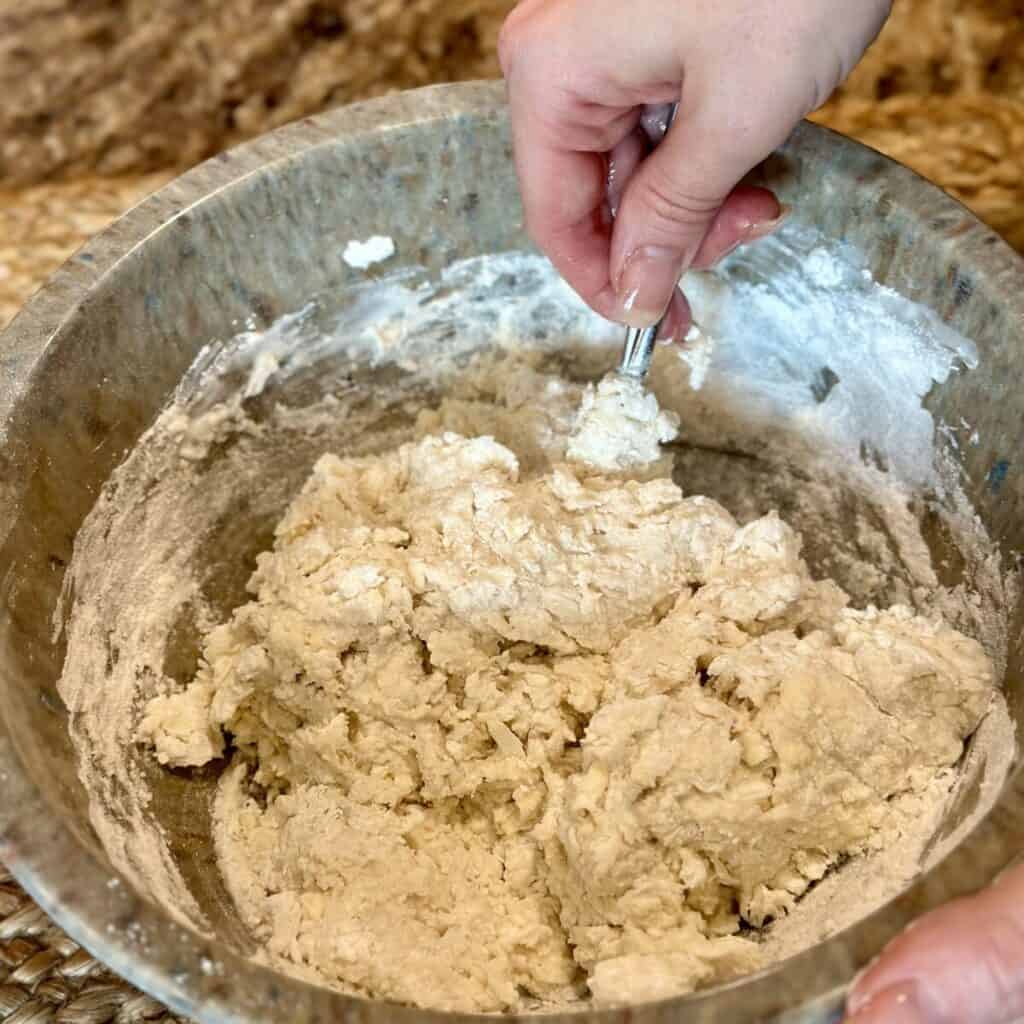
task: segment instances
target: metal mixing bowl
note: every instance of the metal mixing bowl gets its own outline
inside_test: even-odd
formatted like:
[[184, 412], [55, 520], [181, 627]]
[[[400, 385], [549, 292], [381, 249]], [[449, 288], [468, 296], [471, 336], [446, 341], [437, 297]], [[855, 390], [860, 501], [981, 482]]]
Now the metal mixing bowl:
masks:
[[[53, 638], [53, 618], [76, 532], [105, 481], [167, 401], [200, 348], [212, 338], [228, 338], [251, 316], [262, 326], [299, 307], [310, 294], [343, 293], [360, 277], [339, 258], [345, 240], [373, 235], [386, 225], [404, 259], [436, 272], [460, 257], [529, 247], [522, 229], [501, 86], [474, 84], [424, 90], [345, 109], [296, 124], [202, 165], [137, 207], [76, 255], [31, 301], [0, 342], [0, 599], [4, 603], [0, 644], [0, 855], [32, 896], [79, 942], [141, 988], [199, 1021], [449, 1020], [451, 1016], [353, 1000], [297, 982], [247, 961], [230, 909], [219, 899], [204, 812], [207, 783], [166, 774], [154, 783], [154, 809], [187, 878], [218, 931], [217, 940], [200, 939], [118, 881], [90, 827], [86, 794], [78, 780], [66, 712], [55, 689], [65, 651]], [[970, 421], [981, 442], [956, 448], [936, 430], [935, 454], [958, 465], [968, 497], [1009, 567], [1024, 545], [1024, 399], [1018, 382], [1024, 362], [1024, 264], [1009, 248], [953, 200], [885, 157], [820, 128], [804, 125], [762, 173], [795, 208], [794, 217], [850, 244], [879, 281], [933, 310], [980, 349], [980, 364], [932, 389], [924, 404], [938, 422]], [[832, 1021], [839, 1018], [843, 990], [857, 968], [920, 912], [981, 886], [1014, 859], [1024, 844], [1024, 774], [1017, 763], [994, 808], [950, 855], [884, 908], [829, 941], [758, 975], [688, 998], [617, 1013], [588, 1013], [575, 1020]], [[1024, 721], [1024, 611], [1024, 604], [1011, 610], [1010, 653], [1004, 689], [1019, 730]], [[287, 471], [296, 484], [309, 468], [299, 457]], [[969, 792], [951, 817], [959, 819], [971, 809]]]

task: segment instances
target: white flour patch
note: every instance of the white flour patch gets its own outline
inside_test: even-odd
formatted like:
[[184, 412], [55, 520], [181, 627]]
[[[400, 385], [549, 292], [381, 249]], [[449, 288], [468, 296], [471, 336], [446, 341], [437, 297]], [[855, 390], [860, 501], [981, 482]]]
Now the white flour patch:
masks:
[[[950, 329], [935, 313], [874, 282], [844, 247], [812, 236], [804, 229], [788, 227], [730, 259], [710, 274], [690, 275], [684, 284], [697, 324], [720, 342], [703, 381], [701, 410], [720, 409], [742, 432], [774, 439], [782, 433], [803, 436], [810, 448], [824, 447], [850, 459], [878, 457], [896, 478], [912, 486], [941, 485], [932, 446], [936, 424], [921, 402], [930, 389], [955, 373], [978, 364], [975, 344]], [[692, 418], [684, 414], [683, 433], [701, 427], [696, 409]]]
[[364, 241], [351, 240], [347, 245], [343, 254], [343, 259], [349, 266], [357, 269], [366, 270], [371, 266], [386, 261], [395, 255], [396, 249], [393, 239], [388, 236], [374, 236]]
[[695, 391], [701, 390], [706, 380], [714, 352], [715, 342], [713, 338], [696, 325], [692, 325], [685, 337], [683, 346], [676, 349], [680, 359], [690, 368], [690, 387]]

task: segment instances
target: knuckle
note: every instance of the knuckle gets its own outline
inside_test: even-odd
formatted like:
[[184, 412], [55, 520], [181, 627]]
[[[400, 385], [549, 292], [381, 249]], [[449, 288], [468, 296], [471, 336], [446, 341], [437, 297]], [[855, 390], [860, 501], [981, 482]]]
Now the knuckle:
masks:
[[518, 49], [518, 29], [514, 11], [506, 20], [502, 26], [498, 37], [497, 50], [500, 66], [507, 77], [515, 58], [515, 54]]
[[536, 49], [536, 34], [533, 29], [534, 17], [523, 13], [523, 7], [515, 7], [506, 18], [499, 32], [497, 47], [499, 62], [506, 77], [514, 64], [520, 61], [524, 53]]
[[663, 173], [650, 173], [647, 178], [643, 196], [648, 215], [653, 221], [655, 226], [661, 226], [667, 229], [698, 223], [708, 220], [722, 206], [725, 196], [699, 195], [681, 186]]
[[633, 126], [633, 118], [632, 111], [623, 112], [597, 103], [584, 103], [570, 99], [570, 105], [573, 110], [572, 123], [578, 127], [581, 138], [572, 142], [575, 148], [595, 152], [608, 153], [628, 137]]

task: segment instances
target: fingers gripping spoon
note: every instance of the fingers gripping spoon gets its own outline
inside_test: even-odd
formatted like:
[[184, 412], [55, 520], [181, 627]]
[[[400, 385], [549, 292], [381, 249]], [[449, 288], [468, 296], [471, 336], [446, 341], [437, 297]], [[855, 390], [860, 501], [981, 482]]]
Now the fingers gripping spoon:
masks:
[[[652, 359], [656, 340], [663, 321], [645, 328], [627, 328], [623, 352], [617, 371], [620, 375], [641, 382], [646, 378]], [[671, 105], [665, 124], [665, 134], [669, 130], [677, 113], [678, 103]]]

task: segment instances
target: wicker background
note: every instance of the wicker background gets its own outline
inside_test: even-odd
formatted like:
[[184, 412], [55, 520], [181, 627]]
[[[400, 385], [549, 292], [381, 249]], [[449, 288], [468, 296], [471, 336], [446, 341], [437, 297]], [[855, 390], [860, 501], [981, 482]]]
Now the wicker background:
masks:
[[[513, 0], [159, 0], [0, 0], [0, 328], [46, 276], [92, 234], [183, 168], [233, 143], [316, 110], [395, 89], [498, 74], [494, 50], [500, 23]], [[889, 26], [850, 80], [815, 118], [891, 154], [949, 190], [1024, 252], [1024, 3], [1007, 0], [898, 0]], [[99, 1024], [177, 1019], [117, 979], [49, 923], [0, 866], [0, 1024]]]
[[12, 880], [0, 864], [0, 1020], [7, 1024], [106, 1024], [113, 1021], [134, 1024], [138, 1022], [173, 1022], [181, 1019], [170, 1014], [156, 1001], [136, 991], [111, 973], [52, 924], [43, 913]]

